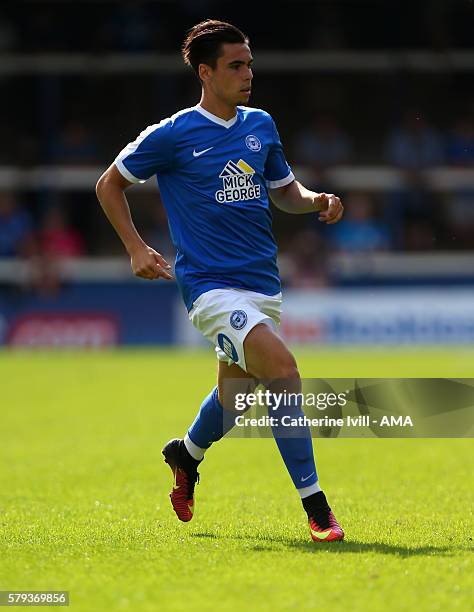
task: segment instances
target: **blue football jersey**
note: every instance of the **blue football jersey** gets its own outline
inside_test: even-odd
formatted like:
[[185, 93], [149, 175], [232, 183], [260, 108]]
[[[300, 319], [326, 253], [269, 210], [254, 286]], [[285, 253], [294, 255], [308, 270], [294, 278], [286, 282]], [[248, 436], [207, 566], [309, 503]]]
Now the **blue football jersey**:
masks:
[[242, 288], [270, 295], [277, 294], [281, 288], [276, 259], [277, 248], [272, 231], [272, 220], [267, 189], [285, 186], [295, 179], [285, 158], [275, 123], [269, 114], [259, 109], [238, 106], [235, 117], [227, 121], [213, 115], [199, 105], [179, 112], [144, 130], [135, 141], [126, 146], [115, 159], [115, 164], [123, 176], [131, 182], [142, 182], [156, 174], [161, 197], [167, 213], [171, 237], [177, 251], [175, 267], [176, 278], [188, 311], [199, 295], [215, 288]]

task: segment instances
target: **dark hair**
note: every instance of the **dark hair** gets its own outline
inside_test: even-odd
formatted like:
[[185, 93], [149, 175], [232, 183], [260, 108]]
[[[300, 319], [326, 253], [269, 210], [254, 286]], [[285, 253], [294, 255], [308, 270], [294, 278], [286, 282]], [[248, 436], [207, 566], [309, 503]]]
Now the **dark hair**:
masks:
[[199, 64], [204, 63], [215, 69], [218, 57], [221, 55], [221, 46], [224, 42], [233, 44], [238, 43], [249, 44], [249, 39], [238, 28], [226, 22], [215, 20], [206, 20], [190, 28], [182, 46], [182, 54], [185, 64], [192, 67], [199, 77]]

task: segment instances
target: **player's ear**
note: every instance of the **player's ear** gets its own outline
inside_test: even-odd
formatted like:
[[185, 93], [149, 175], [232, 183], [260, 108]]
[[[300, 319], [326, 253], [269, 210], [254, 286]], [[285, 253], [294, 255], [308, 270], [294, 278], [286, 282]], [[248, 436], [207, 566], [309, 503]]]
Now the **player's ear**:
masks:
[[208, 80], [211, 75], [212, 71], [212, 69], [209, 65], [202, 63], [200, 63], [198, 68], [199, 76], [200, 80], [204, 82]]

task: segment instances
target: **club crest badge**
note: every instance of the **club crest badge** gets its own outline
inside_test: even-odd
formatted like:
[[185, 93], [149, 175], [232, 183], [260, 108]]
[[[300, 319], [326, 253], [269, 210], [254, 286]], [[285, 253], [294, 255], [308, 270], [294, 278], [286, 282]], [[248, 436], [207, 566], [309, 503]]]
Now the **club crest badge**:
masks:
[[241, 329], [246, 326], [247, 320], [247, 314], [242, 310], [236, 310], [231, 313], [230, 319], [230, 323], [233, 328], [237, 330]]
[[254, 135], [249, 135], [245, 138], [245, 142], [248, 149], [252, 151], [256, 152], [260, 151], [261, 147], [261, 143], [259, 139]]

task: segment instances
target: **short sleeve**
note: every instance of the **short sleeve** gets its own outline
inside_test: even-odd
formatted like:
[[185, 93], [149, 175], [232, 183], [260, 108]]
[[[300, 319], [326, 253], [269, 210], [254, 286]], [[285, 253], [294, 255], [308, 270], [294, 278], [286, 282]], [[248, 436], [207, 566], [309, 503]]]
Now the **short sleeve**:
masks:
[[271, 119], [272, 131], [272, 139], [264, 170], [264, 177], [267, 183], [268, 188], [272, 189], [285, 186], [295, 180], [294, 176], [289, 165], [286, 160], [280, 138], [273, 119]]
[[165, 172], [171, 167], [173, 156], [173, 148], [171, 128], [173, 123], [169, 120], [163, 120], [162, 122], [150, 126], [140, 133], [136, 140], [130, 143], [119, 153], [114, 162], [121, 174], [128, 180], [133, 183], [144, 182], [153, 175]]

